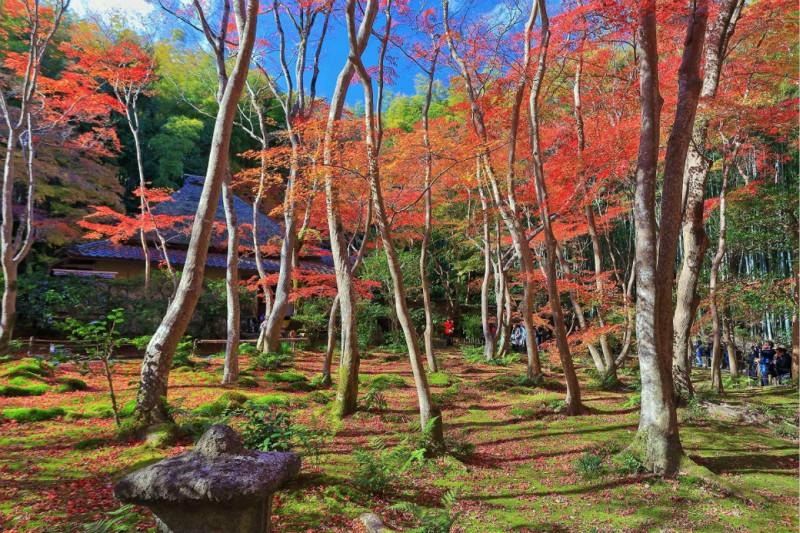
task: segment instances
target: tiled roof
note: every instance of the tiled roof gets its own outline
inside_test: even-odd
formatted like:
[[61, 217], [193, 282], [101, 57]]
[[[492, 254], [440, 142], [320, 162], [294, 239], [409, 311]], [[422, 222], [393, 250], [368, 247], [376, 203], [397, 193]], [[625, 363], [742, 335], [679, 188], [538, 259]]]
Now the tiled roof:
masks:
[[[172, 194], [172, 200], [159, 203], [152, 209], [155, 214], [190, 217], [185, 223], [180, 225], [176, 230], [165, 232], [169, 244], [180, 244], [187, 245], [189, 241], [189, 231], [200, 199], [205, 176], [185, 175], [183, 186]], [[273, 237], [282, 238], [282, 228], [277, 222], [264, 214], [259, 213], [259, 245], [265, 245]], [[252, 225], [253, 217], [253, 208], [251, 204], [234, 194], [233, 203], [238, 225]], [[212, 247], [225, 247], [227, 232], [223, 230], [212, 234]], [[219, 223], [221, 228], [225, 228], [225, 216], [221, 194], [215, 215], [215, 221]], [[242, 244], [253, 245], [248, 230], [241, 238]]]
[[[107, 239], [75, 245], [69, 252], [72, 257], [82, 257], [144, 261], [143, 250], [138, 246], [123, 244], [116, 245]], [[300, 261], [299, 265], [300, 269], [320, 273], [333, 273], [332, 268], [326, 264], [326, 259], [321, 257], [321, 261]], [[226, 254], [209, 252], [206, 264], [209, 267], [226, 268]], [[184, 265], [186, 258], [186, 250], [180, 249], [168, 249], [169, 261], [174, 265]], [[239, 262], [240, 270], [256, 272], [256, 266], [254, 258], [240, 257]], [[279, 262], [271, 259], [264, 259], [264, 268], [269, 273], [279, 272]], [[151, 261], [159, 262], [163, 260], [163, 256], [158, 248], [150, 247]]]

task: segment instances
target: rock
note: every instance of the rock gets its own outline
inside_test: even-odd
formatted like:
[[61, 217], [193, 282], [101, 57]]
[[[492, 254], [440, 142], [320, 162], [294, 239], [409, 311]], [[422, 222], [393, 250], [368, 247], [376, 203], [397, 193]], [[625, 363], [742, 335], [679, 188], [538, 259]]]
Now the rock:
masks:
[[379, 516], [374, 513], [362, 513], [359, 518], [368, 533], [390, 533], [394, 531], [386, 527]]
[[163, 533], [264, 533], [268, 531], [272, 494], [286, 482], [296, 476], [300, 468], [300, 457], [292, 453], [250, 451], [245, 449], [238, 434], [227, 425], [214, 425], [202, 436], [194, 450], [162, 461], [131, 473], [118, 482], [114, 489], [115, 496], [123, 502], [148, 506], [157, 517], [158, 530]]
[[766, 422], [766, 417], [757, 411], [742, 406], [725, 403], [700, 402], [701, 407], [705, 409], [710, 417], [720, 420], [732, 422], [740, 422], [748, 424], [758, 424]]

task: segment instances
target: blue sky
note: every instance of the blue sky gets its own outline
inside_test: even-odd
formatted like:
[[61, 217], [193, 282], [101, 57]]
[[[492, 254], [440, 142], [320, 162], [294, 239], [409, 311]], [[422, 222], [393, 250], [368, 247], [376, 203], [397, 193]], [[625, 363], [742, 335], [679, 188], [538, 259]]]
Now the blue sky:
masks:
[[[162, 12], [157, 3], [149, 0], [73, 0], [72, 7], [80, 16], [95, 15], [104, 18], [114, 15], [123, 15], [130, 25], [145, 33], [149, 33], [156, 37], [165, 37], [182, 24]], [[333, 15], [322, 54], [320, 75], [317, 86], [318, 95], [330, 96], [348, 49], [347, 36], [342, 12], [339, 8]], [[482, 18], [499, 23], [514, 19], [518, 20], [526, 15], [530, 4], [524, 0], [505, 0], [498, 2], [483, 0], [450, 0], [451, 17], [456, 20], [464, 16], [471, 18]], [[391, 49], [390, 53], [397, 76], [388, 90], [395, 94], [413, 94], [415, 89], [415, 78], [420, 72], [419, 68], [406, 58], [399, 50]], [[429, 7], [434, 8], [437, 21], [441, 13], [440, 0], [411, 0], [412, 10], [417, 13]], [[260, 18], [259, 35], [268, 39], [274, 30], [272, 15]], [[363, 94], [359, 85], [355, 83], [348, 92], [347, 104], [352, 106], [362, 99]], [[373, 39], [364, 56], [366, 66], [374, 65], [377, 61], [377, 45]], [[187, 29], [187, 42], [189, 46], [204, 46], [201, 35], [192, 35], [193, 30]], [[395, 30], [405, 38], [411, 38], [407, 25], [399, 25]], [[439, 79], [451, 75], [440, 60]], [[284, 24], [288, 39], [292, 38], [293, 29], [287, 18]], [[276, 58], [267, 57], [267, 64], [278, 72]], [[383, 15], [379, 14], [375, 29], [384, 27]]]

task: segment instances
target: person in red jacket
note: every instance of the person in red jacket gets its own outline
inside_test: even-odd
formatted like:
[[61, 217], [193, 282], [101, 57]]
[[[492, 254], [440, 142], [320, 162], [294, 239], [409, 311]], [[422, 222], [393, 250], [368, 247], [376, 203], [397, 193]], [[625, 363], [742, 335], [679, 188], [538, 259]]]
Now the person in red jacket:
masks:
[[444, 334], [446, 338], [446, 342], [447, 346], [453, 346], [453, 338], [455, 327], [454, 322], [450, 317], [444, 321], [443, 326]]

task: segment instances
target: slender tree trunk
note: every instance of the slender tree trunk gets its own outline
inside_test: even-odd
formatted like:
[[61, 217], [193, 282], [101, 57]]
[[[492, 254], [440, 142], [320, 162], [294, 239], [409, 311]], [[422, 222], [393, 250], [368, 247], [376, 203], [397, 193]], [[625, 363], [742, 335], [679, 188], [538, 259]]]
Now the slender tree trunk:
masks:
[[425, 350], [429, 370], [435, 372], [439, 369], [433, 351], [433, 322], [431, 305], [430, 284], [427, 265], [428, 261], [428, 249], [431, 237], [432, 225], [432, 185], [431, 181], [433, 162], [433, 157], [429, 133], [429, 115], [436, 64], [439, 50], [437, 45], [430, 70], [427, 72], [428, 80], [422, 114], [423, 136], [423, 143], [425, 147], [424, 194], [424, 225], [420, 256], [420, 269], [421, 285], [425, 318], [425, 326], [423, 334]]
[[259, 183], [253, 205], [252, 232], [254, 256], [265, 306], [264, 317], [260, 324], [259, 331], [259, 335], [256, 346], [257, 350], [263, 353], [266, 352], [266, 330], [267, 320], [271, 313], [272, 305], [271, 290], [267, 281], [267, 275], [264, 265], [259, 239], [259, 223], [261, 211], [261, 207], [266, 186], [266, 157], [265, 152], [267, 148], [267, 144], [263, 134], [266, 128], [262, 128], [261, 163], [259, 177]]
[[533, 78], [529, 100], [529, 118], [532, 154], [534, 162], [533, 167], [534, 184], [545, 238], [546, 252], [544, 264], [548, 294], [554, 325], [556, 341], [567, 387], [566, 412], [571, 415], [579, 414], [583, 410], [579, 385], [569, 348], [558, 286], [556, 267], [557, 255], [557, 243], [552, 229], [543, 166], [539, 135], [539, 105], [538, 100], [542, 81], [545, 73], [548, 45], [550, 36], [548, 16], [544, 0], [538, 0], [541, 25], [541, 36], [539, 42], [539, 53], [536, 71]]
[[[331, 369], [334, 351], [336, 344], [336, 326], [339, 306], [340, 304], [338, 293], [334, 298], [328, 314], [327, 339], [326, 350], [323, 366], [322, 374], [323, 378], [322, 383], [327, 386], [332, 383]], [[363, 237], [352, 266], [353, 274], [357, 271], [363, 259], [368, 239], [368, 234], [372, 221], [372, 202], [370, 198], [367, 199], [367, 212], [365, 220]]]
[[166, 401], [169, 372], [176, 347], [190, 321], [201, 292], [209, 244], [221, 188], [228, 168], [228, 160], [233, 120], [237, 111], [237, 103], [244, 87], [256, 32], [258, 4], [255, 0], [247, 0], [246, 13], [235, 12], [241, 29], [238, 54], [229, 81], [226, 85], [220, 101], [211, 142], [207, 172], [192, 229], [184, 267], [178, 288], [159, 326], [147, 347], [142, 365], [135, 415], [139, 426], [145, 426], [170, 419]]
[[[369, 179], [377, 227], [385, 253], [392, 282], [395, 311], [405, 338], [418, 398], [420, 421], [420, 425], [423, 431], [429, 431], [428, 436], [437, 444], [443, 444], [443, 426], [441, 413], [433, 407], [427, 377], [423, 367], [422, 358], [417, 335], [408, 308], [403, 276], [392, 238], [383, 198], [378, 157], [380, 130], [376, 130], [376, 122], [375, 109], [373, 99], [372, 81], [358, 53], [358, 40], [354, 32], [353, 9], [347, 11], [350, 42], [350, 54], [364, 91], [365, 115], [365, 144]], [[391, 26], [389, 11], [390, 3], [387, 7], [387, 32], [381, 47], [383, 51], [388, 41], [388, 30]], [[377, 0], [368, 0], [366, 11], [377, 10]], [[379, 87], [382, 87], [383, 79], [378, 79]], [[382, 113], [379, 105], [377, 113]]]
[[673, 373], [677, 394], [693, 396], [693, 388], [691, 383], [688, 346], [692, 327], [699, 302], [697, 285], [707, 243], [703, 220], [705, 186], [709, 168], [707, 157], [704, 153], [710, 117], [706, 116], [715, 97], [728, 42], [733, 32], [741, 10], [742, 0], [724, 0], [716, 20], [708, 29], [706, 39], [705, 68], [701, 91], [700, 116], [694, 125], [692, 140], [688, 150], [683, 177], [683, 210], [684, 216], [682, 230], [683, 258], [678, 279], [675, 309], [673, 320], [674, 333], [673, 348]]
[[535, 379], [542, 374], [535, 334], [536, 325], [533, 320], [534, 304], [534, 293], [532, 285], [535, 270], [532, 256], [516, 202], [514, 190], [514, 171], [516, 142], [519, 119], [519, 112], [527, 80], [527, 75], [530, 58], [529, 52], [532, 28], [534, 24], [539, 3], [534, 1], [525, 29], [525, 57], [521, 71], [522, 75], [516, 89], [509, 134], [508, 172], [506, 178], [506, 198], [501, 196], [497, 178], [487, 148], [489, 143], [483, 116], [472, 80], [472, 76], [463, 60], [458, 54], [449, 26], [449, 0], [442, 0], [444, 30], [452, 58], [459, 68], [469, 100], [471, 111], [472, 125], [483, 145], [479, 150], [478, 157], [485, 173], [493, 200], [511, 236], [514, 248], [520, 264], [520, 279], [523, 289], [521, 312], [526, 331], [527, 353], [527, 379]]
[[[583, 55], [582, 48], [585, 41], [585, 36], [580, 43], [581, 51], [577, 62], [573, 87], [573, 113], [575, 121], [579, 155], [582, 159], [585, 146], [584, 122], [582, 114], [581, 81], [583, 65]], [[590, 200], [584, 207], [585, 216], [592, 245], [597, 295], [599, 301], [603, 298], [602, 265], [601, 247]], [[602, 352], [602, 358], [593, 343], [588, 343], [587, 347], [598, 371], [603, 375], [611, 375], [616, 381], [616, 367], [614, 357], [611, 351], [606, 334], [602, 334], [599, 339]], [[585, 321], [582, 311], [576, 307], [574, 293], [570, 294], [581, 328], [585, 329]], [[603, 322], [600, 310], [596, 309], [598, 320], [602, 327]], [[588, 183], [584, 183], [584, 187], [588, 193]], [[587, 180], [586, 176], [582, 176], [583, 181]]]
[[18, 264], [14, 261], [13, 230], [14, 217], [13, 210], [14, 161], [18, 140], [18, 132], [12, 128], [8, 133], [5, 158], [2, 188], [2, 221], [0, 221], [0, 261], [2, 261], [3, 281], [3, 292], [0, 313], [0, 346], [7, 347], [12, 338], [13, 331], [16, 320], [17, 280]]
[[295, 190], [299, 172], [298, 147], [298, 141], [293, 138], [289, 180], [287, 185], [284, 206], [284, 234], [280, 257], [279, 275], [275, 290], [275, 294], [271, 312], [268, 317], [265, 332], [265, 352], [278, 352], [280, 345], [280, 335], [289, 301], [293, 270], [293, 260], [295, 252], [297, 239], [297, 224], [295, 210]]
[[[719, 199], [719, 233], [717, 249], [716, 253], [712, 260], [710, 274], [709, 288], [710, 310], [712, 318], [712, 334], [713, 342], [711, 366], [712, 370], [711, 387], [718, 393], [723, 393], [721, 374], [722, 346], [722, 331], [721, 320], [717, 298], [717, 286], [720, 266], [725, 255], [727, 222], [726, 215], [726, 195], [728, 180], [728, 167], [725, 163], [723, 154], [722, 184]], [[731, 156], [732, 160], [736, 158], [737, 146]]]
[[[491, 244], [489, 227], [488, 210], [488, 202], [479, 178], [478, 190], [481, 204], [482, 226], [483, 231], [482, 240], [483, 242], [481, 247], [484, 259], [484, 272], [482, 280], [480, 293], [481, 299], [481, 317], [482, 329], [484, 340], [484, 358], [488, 361], [492, 360], [496, 354], [496, 339], [491, 330], [490, 320], [489, 297], [489, 291], [492, 278]], [[481, 167], [478, 165], [478, 174]]]
[[[331, 249], [340, 301], [341, 329], [341, 354], [335, 413], [340, 417], [348, 416], [356, 411], [357, 405], [359, 358], [355, 308], [356, 296], [353, 284], [353, 278], [348, 251], [341, 220], [338, 184], [335, 183], [332, 169], [334, 132], [337, 122], [341, 117], [347, 90], [354, 73], [352, 58], [349, 57], [339, 74], [331, 102], [323, 143], [324, 182], [326, 195], [326, 211]], [[359, 28], [357, 53], [362, 54], [369, 38], [377, 11], [376, 6], [366, 12]], [[346, 10], [355, 10], [355, 0], [347, 0]]]
[[226, 270], [226, 303], [227, 309], [226, 318], [227, 322], [225, 355], [222, 384], [235, 384], [239, 376], [239, 360], [240, 325], [239, 270], [239, 241], [237, 221], [234, 203], [232, 185], [232, 177], [228, 169], [222, 188], [223, 205], [226, 219], [227, 237]]

